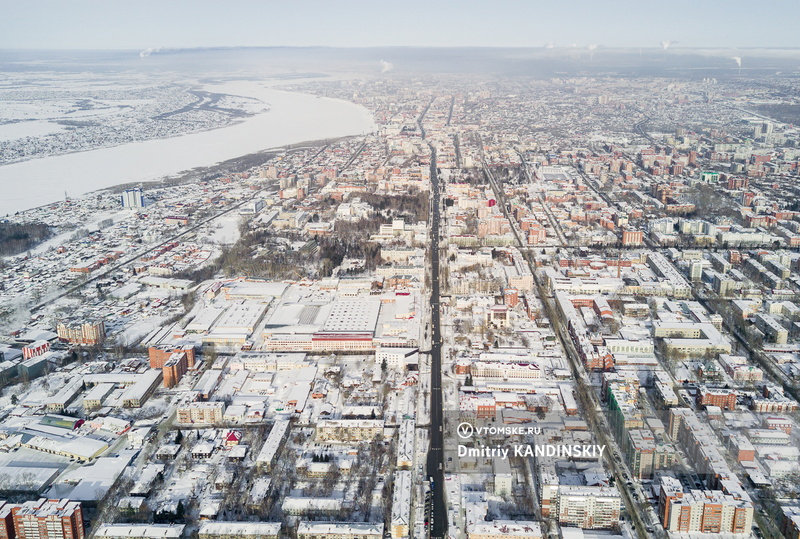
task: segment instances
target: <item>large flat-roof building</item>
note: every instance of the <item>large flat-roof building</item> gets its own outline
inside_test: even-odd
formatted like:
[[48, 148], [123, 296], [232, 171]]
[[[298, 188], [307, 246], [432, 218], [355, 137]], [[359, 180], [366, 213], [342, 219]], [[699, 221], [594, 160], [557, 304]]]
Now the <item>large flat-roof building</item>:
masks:
[[392, 500], [391, 519], [391, 535], [393, 539], [400, 539], [409, 535], [409, 530], [411, 515], [412, 477], [412, 471], [397, 471], [394, 477], [394, 487]]
[[184, 524], [101, 524], [95, 532], [94, 536], [99, 539], [181, 539], [185, 526]]
[[199, 539], [277, 539], [279, 535], [281, 527], [281, 522], [247, 522], [203, 521], [200, 526], [199, 533]]
[[497, 520], [493, 521], [472, 523], [467, 528], [467, 535], [468, 539], [504, 539], [508, 538], [525, 539], [539, 539], [543, 537], [540, 523], [532, 521], [522, 521]]
[[303, 521], [298, 524], [297, 531], [297, 535], [298, 539], [382, 539], [385, 526], [381, 523], [361, 523], [339, 522], [317, 522]]
[[317, 440], [324, 441], [368, 441], [383, 435], [384, 425], [384, 420], [376, 420], [341, 419], [339, 420], [319, 420], [316, 426], [316, 434]]
[[580, 486], [562, 485], [559, 488], [559, 498], [558, 519], [560, 524], [570, 524], [589, 529], [604, 529], [611, 528], [619, 522], [620, 515], [621, 499], [617, 488], [609, 487]]
[[151, 369], [139, 376], [134, 384], [127, 388], [122, 398], [124, 407], [141, 407], [144, 403], [157, 388], [162, 379], [162, 372], [156, 369]]
[[322, 329], [325, 333], [374, 333], [381, 307], [381, 302], [377, 299], [359, 299], [355, 300], [346, 299], [333, 302], [328, 316]]
[[269, 470], [273, 463], [283, 441], [289, 431], [290, 421], [283, 419], [275, 422], [256, 458], [256, 462], [257, 466], [262, 467]]

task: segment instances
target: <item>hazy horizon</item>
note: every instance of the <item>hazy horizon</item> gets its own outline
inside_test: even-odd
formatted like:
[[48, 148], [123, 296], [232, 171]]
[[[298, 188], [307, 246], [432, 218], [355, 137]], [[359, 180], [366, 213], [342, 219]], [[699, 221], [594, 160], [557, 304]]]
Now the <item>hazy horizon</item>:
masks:
[[538, 78], [561, 76], [641, 76], [734, 78], [752, 76], [800, 76], [800, 49], [655, 48], [631, 47], [586, 49], [567, 47], [433, 47], [411, 46], [385, 47], [250, 47], [244, 46], [132, 50], [84, 50], [0, 49], [0, 72], [45, 71], [74, 72], [86, 70], [98, 72], [128, 70], [148, 72], [173, 71], [187, 73], [300, 77], [323, 74], [354, 73], [365, 75], [394, 76], [433, 73], [491, 74], [498, 76], [528, 76]]
[[565, 4], [556, 2], [501, 0], [489, 3], [474, 0], [435, 2], [413, 0], [400, 4], [345, 0], [335, 3], [316, 0], [299, 0], [291, 2], [245, 0], [221, 5], [211, 0], [161, 2], [146, 0], [134, 3], [112, 3], [95, 0], [73, 3], [45, 0], [18, 2], [2, 0], [4, 16], [0, 24], [0, 48], [139, 50], [165, 48], [268, 46], [318, 46], [341, 47], [409, 46], [573, 47], [580, 48], [657, 47], [791, 48], [799, 46], [794, 23], [800, 15], [800, 3], [780, 0], [764, 6], [742, 0], [698, 2], [677, 0], [660, 9], [651, 4], [629, 0], [610, 2], [575, 1]]

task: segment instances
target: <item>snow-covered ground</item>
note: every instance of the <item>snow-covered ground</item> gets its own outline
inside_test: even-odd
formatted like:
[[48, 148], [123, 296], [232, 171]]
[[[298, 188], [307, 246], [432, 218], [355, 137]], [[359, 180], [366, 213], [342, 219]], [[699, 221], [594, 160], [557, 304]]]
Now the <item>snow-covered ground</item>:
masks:
[[12, 140], [27, 137], [35, 137], [57, 132], [62, 131], [63, 127], [55, 123], [47, 121], [33, 120], [35, 121], [23, 121], [4, 124], [0, 125], [0, 141], [7, 140]]
[[240, 235], [239, 228], [242, 218], [239, 214], [233, 213], [215, 220], [210, 238], [214, 243], [224, 245], [232, 245], [237, 241]]
[[299, 142], [367, 133], [377, 129], [370, 113], [364, 107], [344, 101], [276, 90], [257, 82], [242, 81], [205, 87], [210, 91], [258, 99], [270, 105], [270, 111], [250, 117], [233, 126], [171, 138], [126, 144], [115, 147], [32, 160], [0, 166], [0, 189], [4, 192], [0, 202], [0, 215], [43, 205], [63, 198], [65, 190], [72, 196], [124, 183], [151, 181], [197, 167], [209, 166], [222, 161], [262, 150]]
[[[130, 216], [131, 210], [126, 209], [122, 210], [100, 212], [91, 219], [79, 225], [89, 231], [94, 231], [99, 229], [98, 225], [101, 221], [110, 220], [116, 223]], [[45, 252], [49, 249], [57, 247], [70, 239], [75, 233], [74, 229], [58, 234], [30, 249], [30, 253], [34, 255], [38, 255]]]

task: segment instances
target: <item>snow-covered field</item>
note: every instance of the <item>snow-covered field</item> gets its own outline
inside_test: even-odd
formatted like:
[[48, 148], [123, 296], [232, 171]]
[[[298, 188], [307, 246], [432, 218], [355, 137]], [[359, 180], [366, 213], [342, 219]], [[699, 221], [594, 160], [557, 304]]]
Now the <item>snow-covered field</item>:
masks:
[[230, 214], [215, 220], [213, 231], [210, 238], [213, 242], [224, 245], [230, 245], [236, 243], [240, 235], [239, 230], [239, 226], [243, 218], [238, 214]]
[[364, 107], [344, 101], [270, 89], [267, 83], [241, 81], [205, 87], [209, 91], [259, 99], [270, 106], [270, 111], [250, 117], [233, 126], [171, 138], [126, 144], [114, 147], [37, 159], [0, 166], [0, 216], [50, 203], [63, 198], [65, 191], [74, 196], [124, 183], [152, 181], [197, 167], [209, 166], [225, 160], [262, 150], [299, 142], [367, 133], [377, 128], [370, 113]]
[[4, 124], [0, 124], [0, 141], [7, 140], [13, 140], [26, 137], [36, 137], [62, 131], [63, 127], [57, 124], [47, 121], [35, 120], [33, 121], [17, 122]]

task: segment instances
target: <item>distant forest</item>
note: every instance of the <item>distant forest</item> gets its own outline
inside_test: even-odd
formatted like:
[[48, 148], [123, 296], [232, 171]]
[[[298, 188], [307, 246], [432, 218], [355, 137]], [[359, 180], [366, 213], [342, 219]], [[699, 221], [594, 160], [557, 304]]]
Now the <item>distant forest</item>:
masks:
[[784, 104], [763, 104], [749, 107], [764, 115], [785, 123], [789, 123], [795, 125], [800, 125], [800, 105]]
[[21, 225], [16, 223], [0, 222], [0, 255], [4, 256], [9, 255], [14, 255], [26, 251], [52, 235], [52, 230], [50, 226], [41, 223]]

